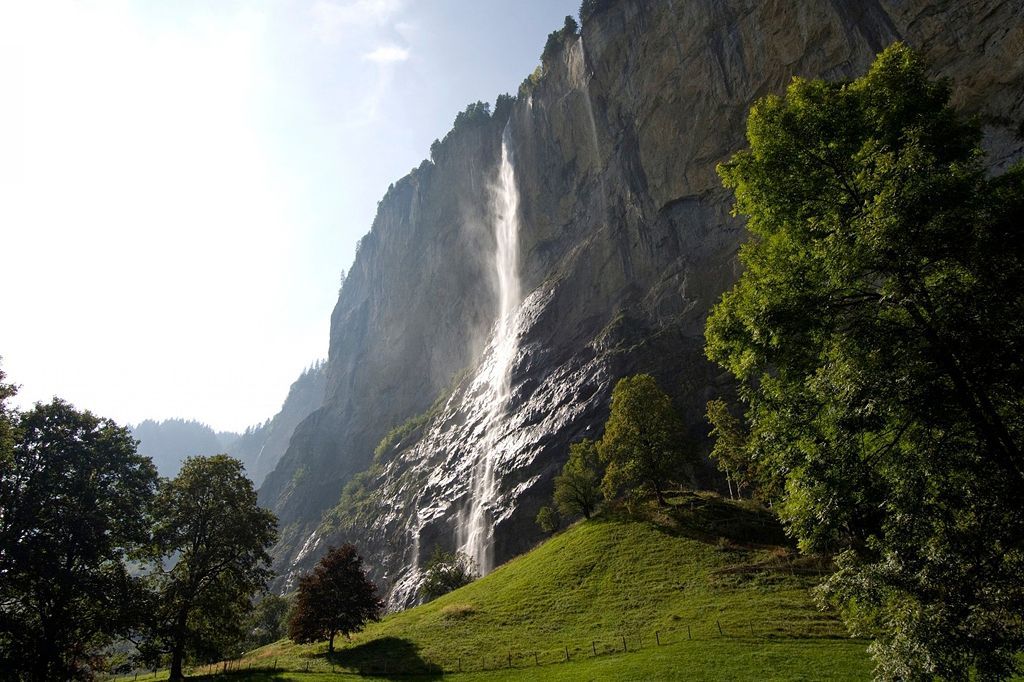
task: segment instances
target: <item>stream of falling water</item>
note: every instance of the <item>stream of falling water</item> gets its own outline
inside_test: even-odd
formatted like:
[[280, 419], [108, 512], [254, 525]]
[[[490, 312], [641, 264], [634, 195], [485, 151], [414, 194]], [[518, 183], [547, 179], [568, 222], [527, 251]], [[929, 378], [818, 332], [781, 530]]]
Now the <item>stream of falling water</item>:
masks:
[[490, 348], [490, 359], [485, 359], [479, 379], [486, 383], [485, 394], [488, 401], [485, 413], [485, 429], [472, 473], [469, 504], [461, 516], [459, 526], [459, 541], [461, 550], [474, 560], [482, 576], [493, 570], [493, 505], [498, 493], [495, 468], [498, 452], [499, 423], [510, 397], [510, 373], [518, 348], [518, 336], [515, 320], [521, 297], [518, 267], [519, 198], [511, 156], [509, 128], [507, 124], [502, 137], [501, 158], [497, 183], [490, 189], [495, 235], [494, 269], [498, 286], [498, 313]]

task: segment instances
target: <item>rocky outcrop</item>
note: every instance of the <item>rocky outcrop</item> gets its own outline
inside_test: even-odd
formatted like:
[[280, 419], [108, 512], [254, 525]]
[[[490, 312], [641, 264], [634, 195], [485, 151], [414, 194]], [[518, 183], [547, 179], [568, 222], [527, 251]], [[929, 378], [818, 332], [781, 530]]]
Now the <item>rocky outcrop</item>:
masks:
[[[356, 541], [396, 606], [413, 600], [419, 562], [437, 545], [454, 548], [467, 505], [472, 471], [484, 443], [496, 457], [497, 493], [488, 505], [498, 562], [527, 548], [539, 538], [532, 518], [550, 494], [551, 478], [565, 460], [568, 443], [600, 428], [615, 379], [640, 370], [653, 373], [682, 410], [696, 444], [704, 439], [703, 405], [728, 384], [703, 357], [703, 327], [708, 310], [737, 276], [736, 250], [744, 234], [714, 168], [742, 146], [746, 112], [757, 97], [782, 91], [793, 76], [844, 79], [863, 73], [879, 50], [898, 38], [924, 51], [937, 75], [953, 79], [956, 105], [982, 120], [993, 169], [1022, 157], [1021, 123], [1024, 119], [1024, 17], [1020, 0], [933, 1], [620, 0], [608, 3], [548, 58], [542, 77], [483, 120], [475, 118], [456, 128], [423, 164], [393, 186], [382, 200], [371, 232], [364, 238], [333, 314], [324, 406], [297, 427], [287, 451], [260, 491], [261, 500], [279, 513], [283, 532], [275, 554], [285, 577], [309, 566], [330, 543]], [[515, 320], [519, 347], [511, 371], [511, 398], [491, 430], [482, 386], [498, 299], [490, 261], [494, 246], [491, 188], [496, 181], [503, 135], [510, 145], [520, 199], [519, 271], [524, 301]], [[442, 397], [423, 425], [374, 458], [374, 447], [391, 428], [426, 410]], [[320, 523], [354, 475], [365, 471], [358, 505], [350, 499]], [[703, 485], [717, 484], [708, 467], [691, 473]]]

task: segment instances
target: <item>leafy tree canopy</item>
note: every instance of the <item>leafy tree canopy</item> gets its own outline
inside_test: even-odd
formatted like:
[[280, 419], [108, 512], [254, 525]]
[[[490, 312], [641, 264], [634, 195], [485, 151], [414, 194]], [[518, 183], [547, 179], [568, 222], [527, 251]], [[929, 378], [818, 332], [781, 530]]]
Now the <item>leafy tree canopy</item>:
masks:
[[375, 586], [367, 577], [360, 557], [352, 544], [346, 544], [336, 548], [330, 548], [317, 564], [312, 572], [300, 578], [298, 591], [289, 626], [289, 637], [298, 644], [325, 640], [329, 642], [328, 652], [333, 652], [334, 637], [339, 633], [347, 637], [352, 633], [360, 630], [366, 622], [379, 620], [383, 605]]
[[[710, 434], [714, 444], [710, 457], [715, 460], [720, 470], [726, 473], [730, 495], [742, 498], [744, 492], [754, 487], [759, 478], [756, 462], [750, 459], [747, 446], [747, 437], [740, 419], [733, 414], [724, 400], [718, 399], [707, 402], [707, 419], [712, 427]], [[770, 490], [758, 489], [759, 496], [770, 496]]]
[[684, 448], [683, 425], [668, 396], [660, 389], [652, 376], [644, 374], [622, 378], [613, 389], [610, 414], [605, 426], [605, 433], [597, 448], [606, 469], [602, 484], [605, 497], [611, 500], [624, 490], [632, 492], [652, 491], [661, 505], [666, 504], [664, 494], [668, 484], [682, 477], [684, 467], [694, 461], [694, 455]]
[[276, 516], [258, 506], [254, 489], [238, 460], [222, 454], [209, 457], [191, 457], [186, 459], [177, 477], [162, 484], [156, 500], [155, 547], [173, 566], [152, 576], [158, 596], [154, 606], [155, 632], [149, 643], [151, 648], [171, 654], [170, 679], [181, 679], [183, 662], [189, 654], [199, 658], [219, 656], [224, 647], [239, 641], [243, 635], [242, 628], [254, 594], [263, 589], [272, 575], [267, 549], [276, 539]]
[[570, 456], [561, 473], [554, 481], [554, 500], [560, 512], [565, 516], [582, 515], [589, 520], [601, 499], [600, 478], [599, 472], [600, 466], [597, 445], [592, 439], [585, 439], [570, 446]]
[[707, 353], [738, 378], [750, 429], [747, 455], [781, 492], [780, 513], [806, 552], [838, 552], [838, 568], [821, 593], [840, 609], [854, 633], [871, 636], [880, 679], [969, 678], [995, 679], [1009, 676], [1024, 642], [1024, 460], [1021, 456], [1024, 404], [1024, 168], [991, 179], [984, 172], [978, 127], [949, 108], [949, 85], [929, 80], [921, 57], [899, 43], [882, 52], [866, 75], [850, 83], [795, 79], [784, 96], [765, 97], [752, 108], [746, 132], [750, 147], [719, 168], [752, 235], [740, 253], [746, 271], [713, 311], [707, 326]]
[[129, 430], [56, 399], [19, 414], [4, 404], [15, 392], [0, 373], [0, 670], [20, 680], [91, 679], [103, 649], [115, 638], [128, 633], [139, 614], [133, 610], [143, 587], [127, 573], [127, 563], [149, 540], [149, 510], [158, 477], [150, 460], [137, 454]]

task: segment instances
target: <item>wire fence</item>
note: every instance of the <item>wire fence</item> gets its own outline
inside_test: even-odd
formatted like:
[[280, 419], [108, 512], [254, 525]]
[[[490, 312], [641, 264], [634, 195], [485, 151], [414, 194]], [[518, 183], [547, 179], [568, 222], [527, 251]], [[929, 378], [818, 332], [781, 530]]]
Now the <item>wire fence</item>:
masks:
[[[374, 640], [361, 646], [374, 649], [362, 651], [358, 647], [337, 650], [333, 655], [317, 654], [301, 661], [271, 657], [234, 659], [190, 667], [187, 671], [188, 676], [230, 675], [237, 679], [244, 679], [248, 673], [271, 674], [276, 672], [387, 676], [442, 676], [447, 674], [541, 667], [689, 642], [699, 645], [717, 641], [743, 641], [751, 644], [813, 639], [849, 639], [849, 635], [840, 622], [823, 617], [798, 621], [702, 621], [698, 623], [678, 623], [652, 631], [605, 635], [585, 641], [555, 642], [554, 638], [544, 647], [508, 647], [466, 651], [444, 657], [423, 658], [404, 640], [398, 640], [406, 645], [397, 652], [387, 652], [386, 645], [374, 646]], [[110, 678], [111, 682], [144, 682], [166, 678], [166, 671], [135, 674]]]

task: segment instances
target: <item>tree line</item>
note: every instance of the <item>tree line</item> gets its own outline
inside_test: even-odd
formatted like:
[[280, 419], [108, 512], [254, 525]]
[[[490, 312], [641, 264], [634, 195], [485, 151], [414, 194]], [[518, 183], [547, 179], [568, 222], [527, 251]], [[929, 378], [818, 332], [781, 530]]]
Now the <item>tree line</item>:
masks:
[[16, 391], [0, 369], [0, 669], [4, 678], [37, 682], [92, 679], [99, 673], [140, 666], [169, 668], [171, 680], [181, 680], [187, 663], [214, 661], [281, 638], [286, 624], [296, 642], [348, 633], [380, 615], [382, 604], [351, 545], [330, 551], [312, 573], [300, 579], [296, 604], [265, 591], [273, 574], [268, 549], [277, 539], [277, 518], [262, 507], [240, 461], [225, 455], [187, 458], [175, 478], [159, 478], [152, 460], [137, 453], [130, 430], [57, 399], [21, 412], [8, 405]]
[[130, 430], [57, 399], [20, 413], [7, 405], [16, 390], [0, 372], [0, 668], [16, 680], [89, 679], [134, 644], [139, 661], [170, 664], [173, 676], [179, 677], [186, 657], [212, 655], [239, 639], [253, 595], [263, 589], [271, 574], [266, 550], [276, 539], [276, 517], [256, 504], [256, 494], [239, 461], [223, 455], [188, 458], [174, 479], [160, 479], [151, 460], [138, 454]]

